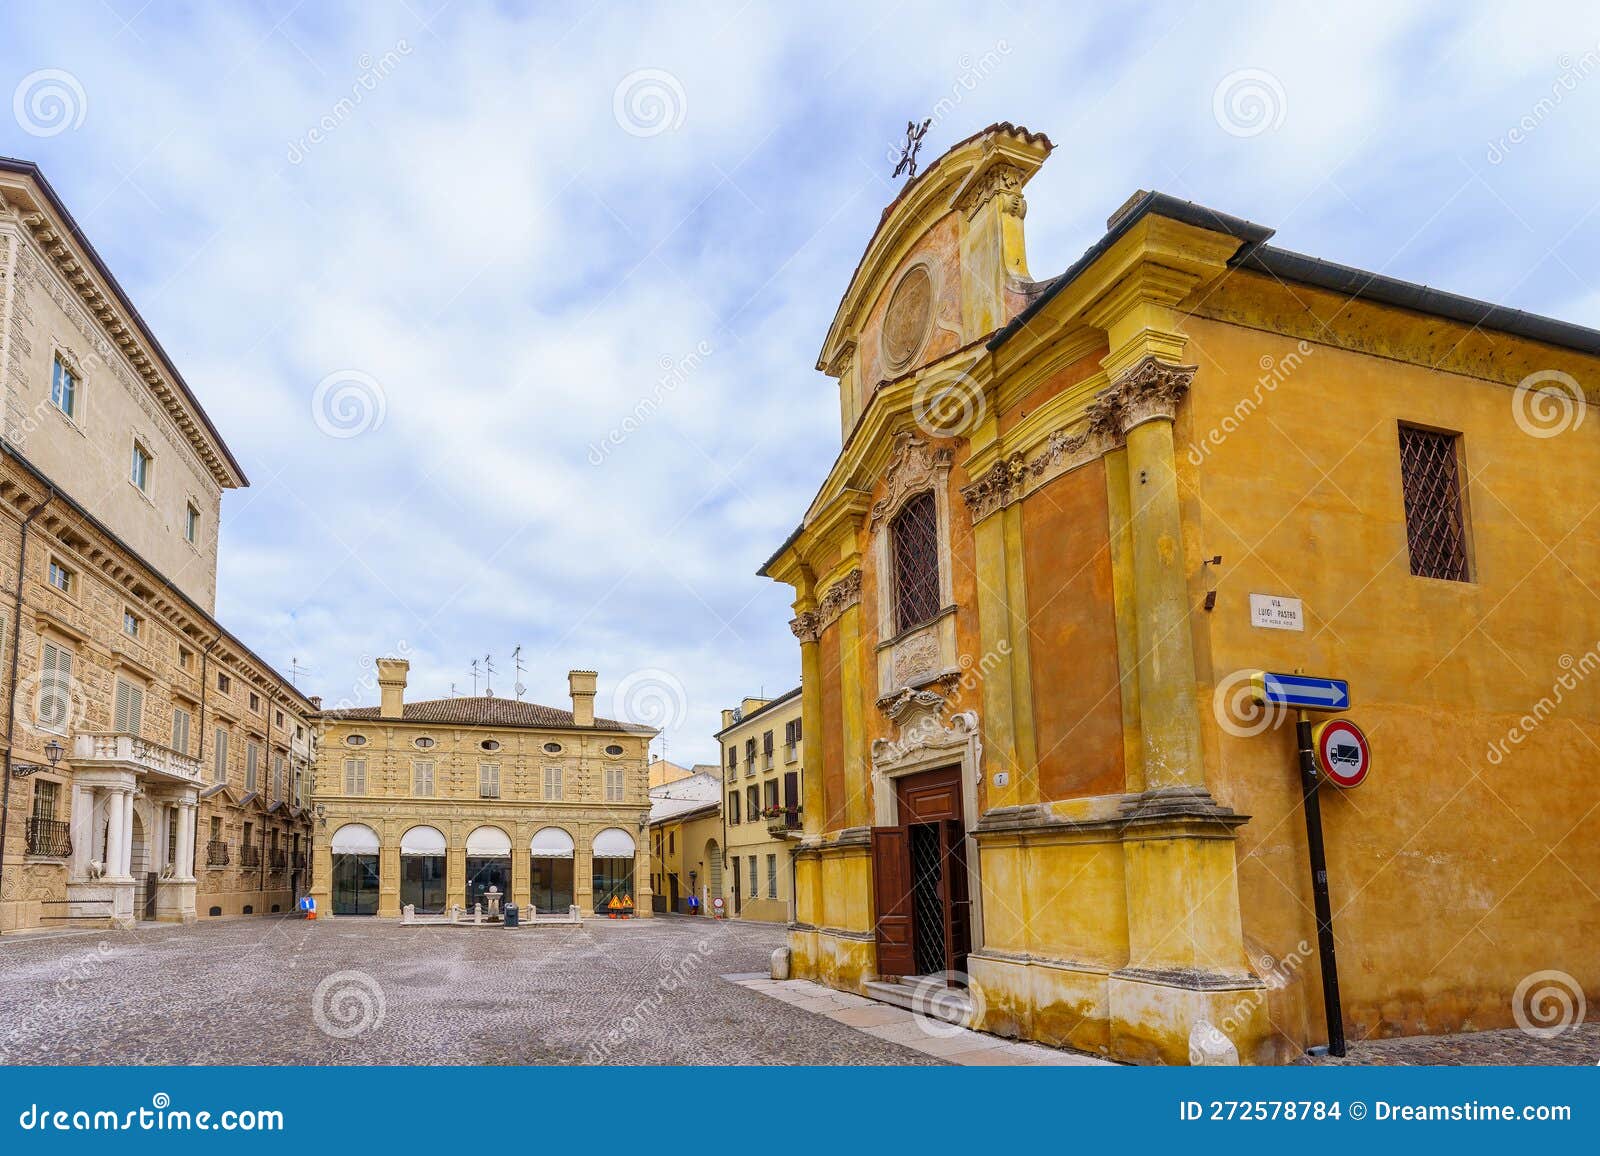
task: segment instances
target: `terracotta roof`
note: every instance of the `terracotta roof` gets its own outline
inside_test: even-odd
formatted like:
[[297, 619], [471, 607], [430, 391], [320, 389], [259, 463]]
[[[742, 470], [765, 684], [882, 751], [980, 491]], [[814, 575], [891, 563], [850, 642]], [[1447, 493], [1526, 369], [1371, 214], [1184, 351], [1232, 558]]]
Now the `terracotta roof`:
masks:
[[[524, 728], [588, 729], [575, 727], [571, 711], [521, 701], [487, 696], [462, 696], [453, 698], [404, 702], [401, 722], [449, 725]], [[319, 717], [331, 720], [380, 720], [380, 706], [323, 711]], [[596, 717], [593, 730], [654, 735], [654, 729]]]

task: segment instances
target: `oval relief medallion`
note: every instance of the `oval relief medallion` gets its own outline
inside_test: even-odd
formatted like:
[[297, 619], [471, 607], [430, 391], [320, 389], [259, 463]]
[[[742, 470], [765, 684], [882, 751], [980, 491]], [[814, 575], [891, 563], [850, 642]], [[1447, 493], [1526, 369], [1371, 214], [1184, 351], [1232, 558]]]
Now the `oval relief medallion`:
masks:
[[933, 318], [933, 282], [928, 266], [919, 263], [905, 273], [894, 290], [884, 316], [881, 334], [882, 351], [886, 367], [893, 371], [905, 369], [922, 350], [928, 336]]

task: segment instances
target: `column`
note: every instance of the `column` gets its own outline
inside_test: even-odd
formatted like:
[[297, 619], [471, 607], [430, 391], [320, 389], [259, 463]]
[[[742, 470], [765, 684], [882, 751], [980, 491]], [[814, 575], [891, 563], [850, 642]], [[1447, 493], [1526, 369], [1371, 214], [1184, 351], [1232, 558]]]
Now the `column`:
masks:
[[116, 877], [125, 874], [122, 868], [126, 838], [125, 824], [126, 814], [125, 792], [119, 788], [108, 788], [106, 792], [108, 827], [106, 852], [104, 864], [106, 877]]
[[1167, 364], [1150, 357], [1137, 364], [1116, 385], [1127, 447], [1134, 589], [1140, 658], [1139, 701], [1146, 791], [1177, 788], [1204, 789], [1204, 779], [1181, 520], [1176, 476], [1173, 422], [1178, 401], [1187, 391], [1195, 369]]
[[592, 850], [593, 830], [581, 826], [574, 834], [574, 901], [584, 916], [592, 915], [593, 897], [593, 873]]
[[131, 860], [134, 814], [134, 791], [130, 788], [123, 791], [123, 836], [121, 846], [121, 857], [118, 870], [119, 877], [131, 878]]
[[[800, 644], [802, 687], [802, 750], [801, 789], [802, 827], [808, 840], [820, 836], [825, 830], [825, 806], [823, 776], [822, 669], [814, 601], [808, 577], [800, 597], [794, 605], [798, 616], [789, 624]], [[707, 864], [708, 882], [711, 867]]]
[[180, 803], [178, 813], [179, 832], [177, 843], [177, 861], [174, 867], [174, 877], [185, 880], [192, 880], [195, 850], [197, 803], [192, 799], [185, 799]]
[[859, 597], [844, 609], [838, 620], [838, 635], [842, 716], [845, 797], [844, 818], [846, 828], [867, 827], [872, 822], [868, 796], [871, 768], [867, 745], [864, 711], [864, 699], [876, 684], [876, 672], [866, 681], [862, 672], [861, 608]]
[[94, 829], [95, 788], [85, 785], [73, 784], [70, 834], [72, 849], [70, 875], [71, 879], [80, 879], [86, 876], [88, 863], [93, 857]]

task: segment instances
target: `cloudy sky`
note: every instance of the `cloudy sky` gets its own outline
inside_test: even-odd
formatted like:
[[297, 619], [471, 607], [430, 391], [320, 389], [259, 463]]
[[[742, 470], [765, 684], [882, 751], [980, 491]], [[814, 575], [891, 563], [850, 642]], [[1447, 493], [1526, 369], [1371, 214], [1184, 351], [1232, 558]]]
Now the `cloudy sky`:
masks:
[[840, 443], [834, 384], [812, 368], [833, 309], [894, 185], [889, 150], [908, 119], [934, 115], [927, 156], [997, 119], [1048, 132], [1058, 148], [1027, 194], [1031, 273], [1053, 275], [1096, 239], [1108, 214], [1136, 188], [1155, 188], [1270, 225], [1288, 248], [1591, 325], [1600, 324], [1599, 11], [1591, 4], [1081, 4], [691, 4], [170, 4], [140, 0], [22, 1], [0, 13], [0, 152], [39, 162], [185, 374], [255, 483], [225, 500], [218, 616], [241, 637], [328, 702], [376, 702], [370, 658], [408, 652], [415, 698], [472, 691], [471, 660], [493, 654], [495, 692], [511, 693], [519, 644], [527, 699], [563, 706], [569, 667], [599, 669], [602, 711], [663, 722], [674, 761], [714, 760], [717, 712], [746, 695], [783, 692], [799, 680], [787, 593], [754, 572], [797, 522]]

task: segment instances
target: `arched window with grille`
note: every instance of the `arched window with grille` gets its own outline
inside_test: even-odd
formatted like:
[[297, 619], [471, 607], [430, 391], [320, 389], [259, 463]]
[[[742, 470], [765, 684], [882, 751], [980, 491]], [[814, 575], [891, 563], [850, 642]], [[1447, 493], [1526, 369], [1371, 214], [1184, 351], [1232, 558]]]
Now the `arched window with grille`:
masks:
[[932, 491], [925, 491], [907, 500], [890, 524], [894, 587], [895, 630], [901, 632], [930, 621], [940, 610], [939, 549], [936, 497]]

